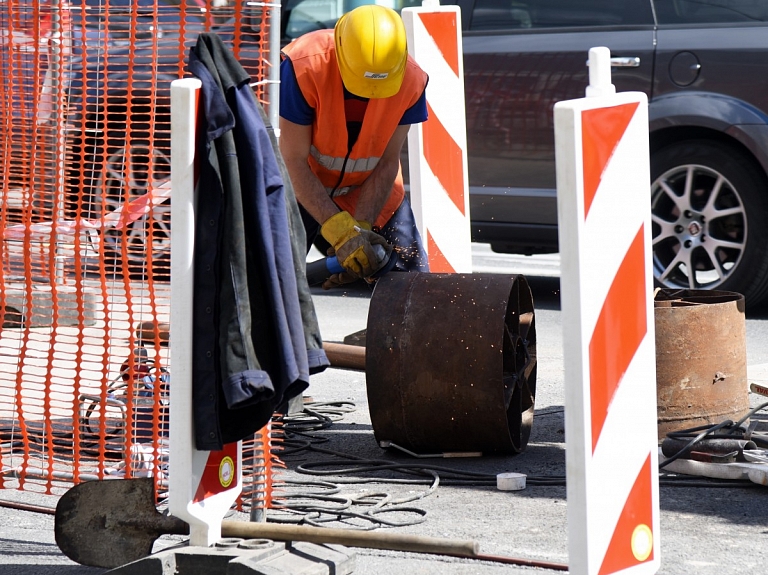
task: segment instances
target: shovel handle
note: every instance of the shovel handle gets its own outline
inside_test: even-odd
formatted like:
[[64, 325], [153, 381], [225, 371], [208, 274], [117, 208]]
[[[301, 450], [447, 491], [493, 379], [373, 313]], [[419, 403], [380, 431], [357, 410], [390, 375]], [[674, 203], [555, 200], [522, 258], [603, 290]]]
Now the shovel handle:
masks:
[[343, 529], [279, 524], [255, 523], [224, 520], [222, 524], [222, 537], [263, 538], [284, 541], [302, 541], [321, 544], [331, 543], [354, 547], [471, 557], [477, 556], [479, 552], [479, 545], [476, 541], [438, 538], [405, 534], [367, 531], [356, 531]]

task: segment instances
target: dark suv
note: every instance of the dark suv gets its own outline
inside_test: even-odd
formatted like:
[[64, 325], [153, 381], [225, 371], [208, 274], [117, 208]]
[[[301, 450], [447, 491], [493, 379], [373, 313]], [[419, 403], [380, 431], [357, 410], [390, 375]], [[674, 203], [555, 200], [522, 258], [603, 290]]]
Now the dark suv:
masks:
[[558, 251], [552, 108], [557, 101], [582, 97], [589, 80], [586, 59], [590, 46], [606, 46], [612, 51], [612, 80], [618, 91], [644, 91], [649, 97], [651, 160], [650, 189], [653, 218], [653, 259], [656, 284], [672, 288], [716, 288], [743, 292], [750, 303], [757, 303], [768, 294], [768, 1], [754, 0], [458, 0], [462, 8], [472, 230], [474, 240], [489, 243], [495, 251], [527, 254]]

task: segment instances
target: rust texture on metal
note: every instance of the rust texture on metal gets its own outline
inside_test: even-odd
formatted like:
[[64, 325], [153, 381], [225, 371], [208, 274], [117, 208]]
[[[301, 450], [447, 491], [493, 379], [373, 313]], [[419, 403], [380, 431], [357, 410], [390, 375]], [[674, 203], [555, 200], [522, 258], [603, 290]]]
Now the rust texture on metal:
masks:
[[536, 338], [533, 300], [527, 281], [522, 275], [391, 273], [378, 281], [371, 300], [367, 328], [366, 377], [370, 414], [376, 440], [393, 442], [415, 452], [481, 451], [485, 453], [518, 453], [526, 447], [533, 419], [536, 381]]
[[715, 424], [727, 419], [737, 420], [749, 412], [749, 404], [746, 365], [746, 333], [744, 297], [739, 293], [711, 290], [659, 290], [655, 297], [656, 358], [658, 434], [661, 439], [669, 432], [700, 425]]
[[[745, 461], [743, 454], [744, 449], [753, 450], [758, 448], [756, 443], [750, 440], [740, 439], [735, 439], [718, 438], [714, 439], [703, 439], [693, 444], [688, 451], [704, 453], [715, 455], [727, 455], [735, 452], [741, 461]], [[682, 450], [688, 447], [690, 441], [686, 438], [679, 438], [667, 437], [662, 442], [661, 446], [664, 457], [672, 457]]]

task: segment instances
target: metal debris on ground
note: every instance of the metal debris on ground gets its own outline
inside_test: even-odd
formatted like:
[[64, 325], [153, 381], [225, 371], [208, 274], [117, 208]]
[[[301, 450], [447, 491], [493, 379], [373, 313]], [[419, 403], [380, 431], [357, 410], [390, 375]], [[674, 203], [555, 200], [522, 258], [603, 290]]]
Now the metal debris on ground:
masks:
[[768, 401], [752, 409], [743, 417], [736, 422], [727, 419], [715, 425], [704, 425], [668, 433], [661, 445], [659, 454], [660, 468], [666, 471], [680, 474], [727, 480], [748, 481], [758, 485], [768, 486], [768, 433], [765, 429], [766, 420], [760, 418], [758, 414], [768, 406]]

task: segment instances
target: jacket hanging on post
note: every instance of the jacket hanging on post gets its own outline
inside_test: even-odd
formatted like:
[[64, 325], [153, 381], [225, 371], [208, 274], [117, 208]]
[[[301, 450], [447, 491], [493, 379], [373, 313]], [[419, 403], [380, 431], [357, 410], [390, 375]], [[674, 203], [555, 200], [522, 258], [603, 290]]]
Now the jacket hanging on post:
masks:
[[196, 446], [200, 450], [220, 450], [224, 444], [248, 437], [267, 423], [277, 406], [301, 393], [308, 385], [310, 375], [328, 366], [304, 272], [304, 237], [292, 189], [287, 193], [262, 111], [249, 85], [250, 77], [215, 34], [201, 34], [190, 53], [189, 70], [202, 81], [198, 123], [195, 251], [193, 329], [193, 410]]

